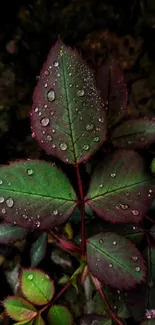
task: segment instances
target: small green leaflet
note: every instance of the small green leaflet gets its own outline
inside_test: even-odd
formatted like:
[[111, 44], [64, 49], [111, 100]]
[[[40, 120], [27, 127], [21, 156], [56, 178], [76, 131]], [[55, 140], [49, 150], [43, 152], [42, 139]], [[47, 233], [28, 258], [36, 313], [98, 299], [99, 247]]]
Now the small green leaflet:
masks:
[[3, 301], [3, 304], [8, 315], [13, 319], [17, 321], [28, 321], [34, 318], [37, 314], [37, 312], [33, 305], [32, 305], [24, 299], [16, 297], [12, 297], [10, 296]]
[[76, 206], [77, 199], [74, 191], [66, 175], [58, 168], [44, 161], [32, 160], [15, 162], [7, 166], [0, 167], [0, 216], [4, 218], [8, 222], [14, 223], [25, 228], [48, 229], [65, 222], [71, 214]]
[[21, 273], [21, 277], [20, 281], [21, 287], [23, 294], [28, 300], [36, 305], [43, 305], [48, 303], [52, 298], [54, 294], [55, 290], [53, 281], [51, 280], [47, 274], [42, 271], [38, 269], [23, 269]]
[[33, 321], [33, 319], [29, 321], [18, 322], [13, 324], [14, 325], [30, 325], [34, 324]]
[[115, 288], [121, 289], [128, 289], [133, 287], [140, 282], [145, 280], [146, 274], [146, 269], [145, 264], [143, 258], [138, 250], [131, 241], [124, 237], [115, 233], [101, 233], [88, 239], [87, 244], [87, 261], [90, 272], [100, 281], [105, 283]]
[[45, 325], [45, 323], [43, 319], [39, 314], [35, 319], [33, 325]]
[[5, 244], [14, 243], [14, 242], [22, 240], [26, 235], [28, 231], [22, 227], [15, 226], [5, 223], [1, 223], [0, 226], [0, 243]]
[[43, 232], [38, 238], [32, 245], [30, 252], [31, 266], [32, 267], [36, 267], [44, 258], [46, 254], [47, 242], [47, 237], [48, 237], [46, 232]]
[[88, 159], [101, 145], [106, 139], [107, 125], [105, 104], [101, 98], [100, 93], [96, 86], [96, 82], [94, 72], [87, 65], [79, 54], [74, 50], [67, 46], [59, 39], [51, 50], [41, 72], [39, 80], [34, 92], [33, 99], [33, 107], [30, 115], [33, 135], [46, 152], [55, 156], [66, 163], [76, 164]]
[[118, 223], [125, 222], [123, 223], [133, 222], [137, 223], [142, 219], [146, 212], [154, 197], [155, 191], [155, 181], [153, 177], [146, 168], [145, 163], [141, 156], [134, 151], [118, 150], [108, 156], [105, 161], [101, 162], [93, 172], [88, 193], [85, 200], [89, 205], [101, 218], [114, 223]]
[[47, 318], [48, 322], [49, 325], [51, 324], [54, 325], [72, 325], [73, 323], [73, 317], [70, 311], [65, 306], [61, 305], [53, 305], [49, 310]]

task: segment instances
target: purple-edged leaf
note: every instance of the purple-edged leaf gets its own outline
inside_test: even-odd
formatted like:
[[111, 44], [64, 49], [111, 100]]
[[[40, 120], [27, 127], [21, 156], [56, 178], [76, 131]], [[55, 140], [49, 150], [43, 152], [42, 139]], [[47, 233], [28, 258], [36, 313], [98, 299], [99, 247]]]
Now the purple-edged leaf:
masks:
[[43, 319], [39, 314], [35, 319], [34, 323], [32, 324], [35, 325], [45, 325], [45, 323]]
[[25, 229], [21, 227], [15, 226], [13, 226], [7, 223], [1, 223], [0, 226], [0, 243], [5, 244], [14, 243], [14, 242], [22, 240], [26, 235], [28, 231]]
[[117, 60], [115, 57], [109, 56], [106, 62], [100, 67], [98, 69], [96, 76], [97, 85], [101, 92], [104, 101], [108, 103], [108, 126], [110, 127], [114, 125], [120, 121], [122, 117], [126, 114], [126, 109], [128, 97], [127, 90], [124, 79], [123, 72], [121, 69]]
[[62, 305], [53, 305], [49, 310], [47, 317], [48, 323], [48, 324], [57, 325], [72, 325], [73, 323], [73, 317], [71, 313], [68, 308]]
[[138, 250], [131, 241], [122, 236], [115, 233], [101, 233], [88, 239], [87, 244], [87, 260], [89, 268], [93, 275], [103, 282], [115, 288], [121, 289], [128, 289], [133, 287], [140, 282], [145, 280], [146, 272], [145, 264], [143, 258]]
[[148, 246], [144, 252], [144, 256], [146, 259], [147, 263], [149, 283], [148, 288], [148, 295], [147, 308], [150, 309], [155, 309], [155, 247], [151, 246], [149, 248]]
[[148, 283], [142, 283], [142, 284], [135, 286], [137, 287], [133, 289], [126, 292], [124, 297], [125, 299], [125, 301], [130, 312], [135, 321], [139, 323], [144, 318], [146, 306], [147, 306], [147, 295]]
[[148, 147], [151, 144], [155, 142], [155, 120], [151, 120], [144, 118], [140, 118], [138, 119], [131, 119], [124, 122], [122, 124], [115, 128], [111, 135], [111, 139], [114, 146], [120, 148], [124, 148], [135, 149]]
[[93, 172], [88, 193], [86, 197], [86, 201], [89, 205], [101, 218], [114, 223], [119, 222], [119, 223], [124, 222], [126, 223], [131, 222], [137, 223], [142, 219], [146, 212], [154, 197], [155, 188], [153, 176], [146, 169], [145, 163], [139, 154], [133, 151], [118, 150], [108, 156], [107, 159], [99, 164]]
[[31, 302], [37, 305], [43, 305], [48, 303], [52, 298], [54, 294], [55, 290], [53, 281], [47, 274], [42, 271], [38, 269], [34, 269], [28, 268], [30, 269], [23, 269], [21, 273], [21, 275], [20, 284], [23, 295]]
[[66, 47], [59, 39], [50, 52], [41, 72], [39, 81], [35, 89], [33, 99], [33, 107], [31, 113], [31, 123], [33, 131], [33, 135], [48, 154], [52, 154], [67, 163], [76, 164], [88, 159], [106, 139], [106, 115], [105, 108], [98, 89], [96, 87], [94, 72], [88, 67], [76, 50]]
[[0, 167], [0, 216], [5, 218], [7, 222], [16, 223], [16, 224], [25, 228], [32, 228], [49, 229], [66, 221], [76, 206], [76, 196], [72, 187], [67, 178], [60, 169], [44, 161], [30, 160], [15, 162], [7, 166]]
[[5, 308], [7, 314], [13, 319], [17, 321], [28, 321], [35, 317], [37, 314], [37, 312], [33, 305], [32, 305], [24, 299], [12, 296], [12, 297], [10, 296], [3, 301], [3, 304]]
[[111, 319], [108, 318], [104, 316], [96, 314], [90, 314], [88, 315], [84, 315], [79, 318], [77, 322], [78, 325], [90, 325], [94, 324], [101, 325], [111, 325], [112, 323]]
[[34, 267], [38, 265], [44, 258], [46, 254], [47, 242], [47, 237], [48, 237], [46, 232], [43, 232], [38, 238], [32, 245], [30, 252], [31, 266], [32, 267]]

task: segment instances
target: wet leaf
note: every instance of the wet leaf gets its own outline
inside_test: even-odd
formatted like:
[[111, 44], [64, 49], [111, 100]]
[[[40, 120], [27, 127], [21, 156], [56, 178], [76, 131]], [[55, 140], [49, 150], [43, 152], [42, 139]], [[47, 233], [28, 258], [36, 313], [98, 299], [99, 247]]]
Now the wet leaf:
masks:
[[31, 160], [15, 162], [7, 166], [0, 167], [0, 216], [6, 219], [7, 222], [16, 223], [16, 224], [25, 228], [48, 229], [60, 224], [67, 220], [74, 209], [76, 205], [76, 196], [72, 187], [68, 179], [61, 170], [44, 161]]
[[140, 118], [138, 119], [131, 119], [124, 122], [120, 125], [114, 129], [114, 130], [111, 135], [112, 142], [115, 147], [128, 149], [135, 149], [148, 147], [151, 144], [155, 142], [155, 120], [151, 120], [144, 118]]
[[148, 286], [148, 295], [147, 308], [150, 309], [155, 309], [155, 247], [151, 246], [152, 247], [147, 247], [147, 248], [144, 253], [145, 258], [146, 258], [148, 270], [148, 279], [149, 277]]
[[42, 271], [38, 269], [34, 269], [28, 268], [30, 269], [23, 269], [21, 273], [21, 288], [24, 296], [31, 302], [37, 305], [43, 305], [48, 303], [52, 298], [54, 294], [55, 290], [53, 281], [51, 280], [47, 274]]
[[31, 266], [32, 267], [34, 267], [38, 265], [44, 258], [46, 254], [47, 242], [47, 233], [45, 232], [44, 231], [32, 245], [30, 252]]
[[0, 243], [5, 244], [7, 244], [22, 240], [26, 235], [28, 231], [22, 227], [14, 226], [11, 225], [6, 223], [1, 223], [0, 226]]
[[33, 131], [33, 135], [48, 154], [54, 155], [66, 163], [76, 164], [88, 159], [106, 139], [106, 118], [105, 105], [101, 99], [99, 91], [96, 87], [96, 83], [94, 73], [86, 64], [78, 53], [69, 47], [66, 47], [59, 39], [50, 52], [41, 72], [39, 80], [34, 92], [33, 101], [33, 107], [31, 113], [31, 123]]
[[147, 291], [148, 285], [147, 283], [143, 283], [139, 285], [138, 285], [133, 289], [126, 292], [124, 298], [127, 306], [131, 314], [135, 321], [139, 323], [144, 318], [146, 306], [147, 306]]
[[131, 241], [127, 239], [122, 236], [115, 233], [101, 233], [88, 239], [87, 244], [87, 260], [89, 269], [95, 277], [99, 280], [115, 288], [121, 289], [126, 289], [133, 288], [137, 284], [145, 280], [146, 274], [146, 270], [144, 261], [140, 253]]
[[123, 222], [126, 223], [131, 222], [138, 223], [143, 217], [147, 211], [154, 197], [155, 188], [154, 183], [154, 179], [153, 177], [146, 168], [145, 163], [139, 154], [133, 151], [119, 150], [111, 154], [102, 162], [98, 164], [97, 168], [93, 172], [88, 193], [86, 197], [86, 202], [101, 218], [114, 223], [119, 223]]
[[48, 324], [57, 325], [72, 325], [73, 323], [73, 317], [70, 311], [65, 306], [59, 305], [53, 305], [49, 310], [47, 318], [48, 322]]
[[84, 315], [78, 319], [78, 320], [77, 324], [80, 325], [90, 325], [94, 324], [95, 325], [95, 324], [100, 325], [111, 325], [112, 323], [111, 319], [108, 319], [108, 318], [101, 315], [95, 314], [91, 314], [87, 315]]
[[120, 67], [118, 61], [115, 57], [109, 56], [106, 62], [102, 66], [98, 68], [97, 75], [96, 74], [97, 85], [101, 92], [102, 97], [105, 102], [108, 102], [108, 126], [110, 127], [114, 125], [119, 122], [126, 113], [127, 100], [128, 98], [127, 90], [124, 79], [123, 72]]
[[12, 296], [12, 297], [10, 296], [3, 301], [3, 304], [7, 313], [10, 317], [11, 318], [17, 321], [28, 321], [35, 317], [37, 314], [37, 312], [33, 305], [32, 305], [24, 299]]

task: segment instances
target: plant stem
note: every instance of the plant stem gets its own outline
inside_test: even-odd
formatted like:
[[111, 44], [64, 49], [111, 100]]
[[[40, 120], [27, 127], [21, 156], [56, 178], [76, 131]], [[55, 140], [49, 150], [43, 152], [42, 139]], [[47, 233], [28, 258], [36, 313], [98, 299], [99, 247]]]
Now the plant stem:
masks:
[[76, 172], [77, 178], [79, 189], [80, 198], [81, 202], [80, 204], [81, 212], [81, 242], [82, 240], [81, 244], [81, 248], [82, 258], [84, 258], [85, 254], [86, 237], [85, 236], [85, 210], [84, 199], [82, 183], [81, 177], [79, 169], [79, 165], [77, 164], [76, 164]]
[[81, 250], [80, 247], [79, 247], [73, 243], [71, 242], [69, 242], [63, 239], [64, 238], [60, 238], [51, 230], [50, 229], [50, 234], [55, 238], [58, 243], [59, 246], [64, 250], [70, 253], [70, 252], [74, 252], [80, 254], [81, 254]]
[[119, 319], [112, 309], [103, 291], [99, 281], [98, 282], [97, 278], [95, 278], [92, 276], [91, 276], [94, 283], [102, 298], [108, 308], [111, 315], [111, 318], [115, 320], [119, 325], [123, 325], [123, 324]]

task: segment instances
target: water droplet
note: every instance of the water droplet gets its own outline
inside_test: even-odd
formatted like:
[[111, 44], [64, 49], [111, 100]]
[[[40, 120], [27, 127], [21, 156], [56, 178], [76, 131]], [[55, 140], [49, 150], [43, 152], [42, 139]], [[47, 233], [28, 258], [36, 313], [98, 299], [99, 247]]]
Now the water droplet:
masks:
[[53, 62], [54, 67], [58, 67], [59, 65], [60, 64], [56, 61]]
[[103, 186], [103, 184], [100, 184], [99, 187], [102, 188]]
[[28, 275], [28, 280], [31, 280], [29, 281], [33, 280], [34, 276], [31, 274]]
[[52, 136], [51, 135], [47, 135], [47, 139], [48, 141], [52, 141]]
[[28, 169], [27, 172], [28, 175], [31, 176], [32, 176], [34, 172], [33, 171], [32, 169]]
[[104, 242], [103, 238], [102, 240], [101, 238], [99, 241], [100, 244], [103, 244]]
[[113, 241], [113, 245], [116, 245], [118, 243], [115, 241]]
[[46, 83], [45, 82], [44, 87], [47, 88], [48, 84]]
[[49, 123], [49, 121], [50, 123], [49, 118], [42, 118], [41, 121], [42, 126], [46, 127]]
[[39, 228], [40, 226], [40, 221], [36, 221], [36, 227]]
[[89, 149], [89, 145], [85, 145], [84, 144], [83, 149], [87, 151]]
[[4, 202], [4, 198], [2, 197], [0, 197], [0, 203], [3, 203]]
[[153, 190], [149, 189], [149, 193], [152, 193], [152, 191]]
[[133, 226], [133, 230], [136, 230], [136, 228], [137, 227]]
[[55, 100], [55, 91], [52, 89], [50, 89], [47, 94], [47, 98], [49, 102], [50, 101], [51, 102]]
[[105, 118], [101, 117], [97, 120], [102, 123], [104, 122], [104, 119]]
[[29, 217], [25, 214], [23, 214], [22, 216], [26, 221], [28, 218]]
[[57, 131], [54, 129], [52, 129], [52, 133], [55, 133]]
[[32, 138], [35, 138], [36, 135], [34, 131], [32, 134]]
[[124, 210], [126, 210], [130, 207], [128, 205], [124, 204], [120, 204], [120, 207]]
[[132, 256], [132, 260], [135, 261], [139, 260], [138, 259], [138, 257], [136, 256]]
[[93, 122], [92, 124], [90, 124], [86, 125], [86, 129], [87, 131], [92, 130], [93, 130], [94, 126]]
[[62, 151], [66, 151], [67, 149], [67, 144], [65, 143], [61, 143], [59, 146]]
[[81, 97], [84, 96], [84, 90], [82, 89], [77, 91], [77, 96]]
[[47, 76], [49, 76], [50, 73], [47, 69], [45, 72], [44, 70], [44, 75]]
[[69, 73], [69, 76], [72, 76], [72, 73]]
[[6, 213], [6, 209], [3, 208], [1, 211], [3, 215], [4, 214]]
[[9, 207], [13, 207], [14, 203], [13, 199], [12, 198], [8, 198], [6, 201], [7, 206]]
[[0, 185], [4, 184], [3, 183], [2, 179], [1, 181], [0, 179]]
[[38, 112], [39, 108], [37, 107], [33, 110], [36, 112]]
[[93, 140], [94, 142], [98, 142], [99, 141], [99, 137], [95, 137]]
[[111, 173], [110, 175], [113, 179], [116, 175], [115, 173]]
[[54, 211], [53, 209], [53, 214], [56, 215], [58, 214], [58, 210], [56, 208]]
[[117, 290], [117, 293], [120, 294], [121, 293], [120, 290]]
[[138, 273], [140, 271], [140, 267], [138, 266], [137, 265], [135, 269]]
[[109, 266], [111, 269], [113, 266], [113, 264], [110, 263]]
[[46, 105], [44, 105], [45, 110], [48, 106]]
[[131, 213], [135, 216], [139, 215], [139, 211], [137, 210], [132, 210]]

